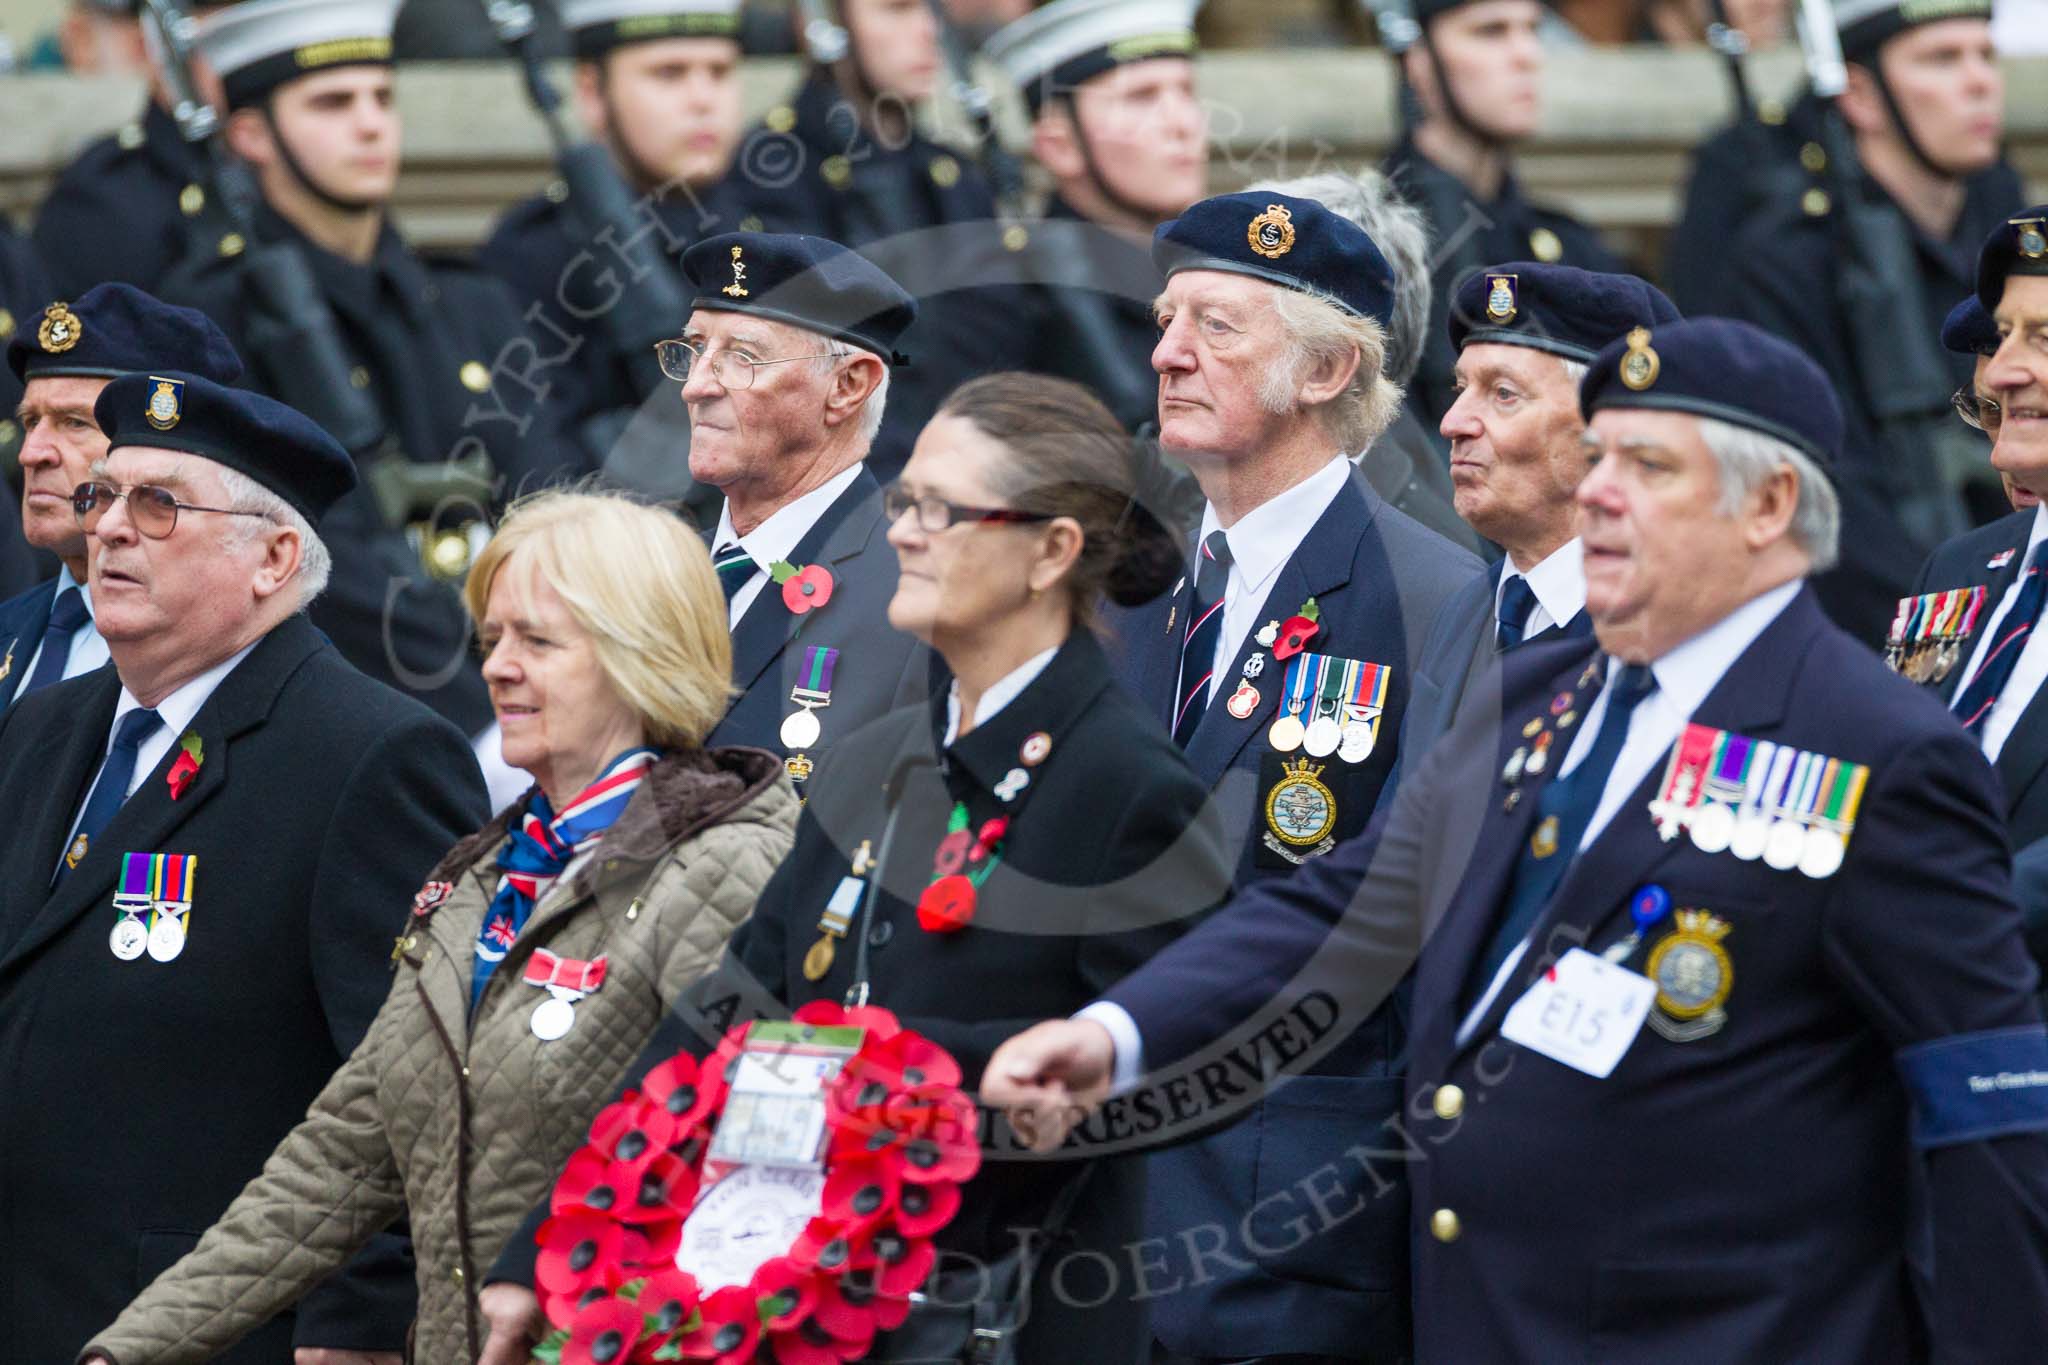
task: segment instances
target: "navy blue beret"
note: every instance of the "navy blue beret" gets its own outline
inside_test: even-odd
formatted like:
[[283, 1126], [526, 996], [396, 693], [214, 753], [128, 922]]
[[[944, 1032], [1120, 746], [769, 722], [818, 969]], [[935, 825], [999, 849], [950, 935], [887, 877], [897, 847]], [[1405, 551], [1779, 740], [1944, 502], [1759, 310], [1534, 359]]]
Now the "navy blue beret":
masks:
[[1302, 292], [1327, 296], [1349, 311], [1387, 325], [1393, 311], [1393, 271], [1376, 245], [1361, 228], [1314, 201], [1266, 191], [1229, 194], [1204, 199], [1155, 230], [1152, 249], [1155, 262], [1169, 276], [1184, 270], [1211, 270], [1246, 275]]
[[891, 364], [908, 364], [894, 346], [918, 315], [917, 302], [888, 275], [854, 250], [827, 239], [799, 234], [731, 233], [706, 239], [685, 251], [682, 266], [695, 291], [692, 308], [753, 314], [814, 331], [871, 351]]
[[175, 365], [223, 383], [233, 382], [244, 371], [241, 359], [223, 332], [204, 314], [188, 308], [172, 306], [125, 282], [96, 285], [74, 303], [50, 303], [34, 326], [24, 326], [7, 346], [7, 364], [22, 382], [32, 377], [113, 377], [135, 370]]
[[356, 485], [355, 467], [347, 452], [318, 424], [289, 406], [259, 394], [229, 387], [188, 371], [135, 371], [109, 382], [95, 404], [94, 416], [112, 448], [133, 447], [173, 450], [201, 456], [246, 475], [285, 500], [312, 522]]
[[2012, 216], [1992, 231], [1980, 251], [1977, 276], [1977, 298], [1988, 312], [1997, 310], [2007, 277], [2013, 274], [2048, 275], [2048, 204], [2032, 207]]
[[1602, 408], [1645, 408], [1687, 412], [1751, 429], [1787, 442], [1829, 472], [1839, 452], [1845, 427], [1841, 408], [1827, 375], [1799, 348], [1753, 325], [1729, 319], [1709, 317], [1675, 322], [1659, 329], [1639, 328], [1606, 346], [1592, 361], [1580, 387], [1581, 410], [1588, 419]]
[[1949, 312], [1941, 328], [1940, 339], [1946, 349], [1954, 353], [1987, 356], [1995, 352], [2000, 342], [1995, 322], [1976, 296], [1968, 295]]
[[1454, 350], [1475, 343], [1503, 343], [1546, 351], [1574, 361], [1589, 362], [1600, 349], [1637, 326], [1658, 327], [1679, 320], [1679, 310], [1660, 290], [1631, 274], [1591, 272], [1574, 267], [1514, 261], [1470, 274], [1456, 290], [1449, 318], [1449, 333]]

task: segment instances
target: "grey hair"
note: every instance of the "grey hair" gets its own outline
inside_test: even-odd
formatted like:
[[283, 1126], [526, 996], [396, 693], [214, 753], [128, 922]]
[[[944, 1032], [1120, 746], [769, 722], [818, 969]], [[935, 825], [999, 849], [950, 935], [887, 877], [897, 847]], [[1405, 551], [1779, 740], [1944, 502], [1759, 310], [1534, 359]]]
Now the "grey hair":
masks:
[[1393, 309], [1386, 336], [1383, 373], [1402, 389], [1408, 387], [1422, 359], [1432, 296], [1427, 218], [1419, 208], [1407, 202], [1387, 177], [1369, 167], [1354, 174], [1328, 172], [1285, 181], [1265, 181], [1248, 188], [1259, 191], [1272, 191], [1312, 200], [1362, 229], [1379, 249], [1392, 269], [1394, 281]]
[[1576, 390], [1588, 371], [1588, 363], [1560, 356], [1559, 359], [1566, 381]]
[[[236, 510], [259, 514], [266, 522], [295, 531], [301, 542], [301, 560], [296, 576], [299, 591], [297, 610], [304, 611], [320, 596], [328, 584], [332, 565], [330, 552], [307, 519], [273, 491], [237, 470], [217, 464], [218, 473], [224, 490]], [[242, 543], [254, 540], [263, 526], [253, 518], [242, 518]]]
[[1358, 366], [1344, 391], [1324, 405], [1318, 414], [1341, 449], [1349, 455], [1366, 450], [1396, 420], [1402, 399], [1401, 390], [1382, 372], [1387, 334], [1375, 320], [1348, 311], [1328, 296], [1310, 294], [1275, 285], [1270, 289], [1271, 306], [1284, 332], [1283, 351], [1261, 376], [1259, 398], [1267, 411], [1280, 415], [1295, 406], [1298, 388], [1321, 362], [1341, 362], [1348, 352], [1357, 352]]
[[1743, 500], [1779, 467], [1790, 465], [1799, 479], [1799, 496], [1788, 534], [1808, 556], [1815, 574], [1834, 567], [1839, 557], [1840, 507], [1837, 491], [1810, 458], [1786, 442], [1761, 432], [1703, 415], [1697, 419], [1700, 436], [1716, 460], [1721, 480], [1720, 513], [1726, 517], [1739, 513]]
[[890, 391], [891, 371], [888, 358], [862, 348], [856, 348], [837, 341], [830, 341], [827, 353], [818, 360], [816, 367], [819, 373], [829, 375], [835, 372], [840, 361], [861, 354], [875, 356], [883, 365], [883, 376], [863, 405], [860, 416], [859, 435], [864, 444], [871, 444], [877, 435], [882, 424]]

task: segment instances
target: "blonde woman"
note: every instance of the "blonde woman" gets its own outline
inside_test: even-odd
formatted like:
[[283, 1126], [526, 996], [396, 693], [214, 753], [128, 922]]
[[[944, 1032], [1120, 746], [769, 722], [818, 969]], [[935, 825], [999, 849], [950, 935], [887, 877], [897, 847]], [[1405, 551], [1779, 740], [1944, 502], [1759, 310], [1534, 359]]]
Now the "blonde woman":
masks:
[[87, 1356], [123, 1365], [207, 1360], [296, 1300], [387, 1223], [409, 1217], [418, 1259], [419, 1312], [411, 1358], [434, 1363], [476, 1359], [484, 1335], [475, 1300], [479, 1276], [551, 1182], [676, 994], [712, 966], [792, 842], [797, 807], [777, 759], [762, 751], [701, 746], [727, 701], [731, 663], [725, 601], [702, 543], [671, 514], [612, 495], [547, 492], [515, 506], [476, 564], [466, 587], [507, 762], [533, 775], [530, 793], [448, 854], [402, 918], [392, 990], [364, 1041], [217, 1224], [87, 1348]]

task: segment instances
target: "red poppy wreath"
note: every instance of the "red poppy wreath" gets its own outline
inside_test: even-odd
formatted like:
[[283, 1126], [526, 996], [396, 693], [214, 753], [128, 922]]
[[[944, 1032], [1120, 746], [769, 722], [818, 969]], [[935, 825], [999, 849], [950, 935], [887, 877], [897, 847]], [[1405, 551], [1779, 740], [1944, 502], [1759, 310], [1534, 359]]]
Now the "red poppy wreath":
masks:
[[642, 1365], [647, 1362], [710, 1361], [720, 1365], [833, 1365], [865, 1356], [876, 1334], [900, 1326], [936, 1259], [932, 1239], [960, 1210], [962, 1184], [980, 1168], [976, 1112], [950, 1054], [883, 1011], [817, 1001], [794, 1013], [798, 1024], [863, 1030], [857, 1048], [825, 1083], [825, 1163], [814, 1215], [799, 1223], [765, 1224], [795, 1232], [741, 1282], [712, 1286], [683, 1268], [686, 1220], [717, 1191], [758, 1174], [747, 1165], [715, 1178], [705, 1167], [746, 1041], [747, 1025], [734, 1028], [701, 1064], [684, 1052], [648, 1072], [642, 1088], [603, 1110], [554, 1185], [550, 1217], [539, 1230], [538, 1288], [553, 1332], [534, 1354], [549, 1365]]

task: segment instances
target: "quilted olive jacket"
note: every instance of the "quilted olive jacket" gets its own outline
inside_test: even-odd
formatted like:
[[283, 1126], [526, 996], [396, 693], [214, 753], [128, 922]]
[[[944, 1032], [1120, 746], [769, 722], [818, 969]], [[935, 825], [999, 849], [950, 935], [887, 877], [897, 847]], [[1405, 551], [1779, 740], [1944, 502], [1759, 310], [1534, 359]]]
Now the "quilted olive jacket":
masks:
[[[492, 894], [507, 814], [458, 845], [429, 878], [453, 888], [437, 906], [414, 915], [394, 954], [396, 980], [364, 1040], [253, 1180], [191, 1252], [165, 1272], [87, 1347], [126, 1365], [205, 1361], [319, 1283], [373, 1233], [405, 1214], [416, 1245], [420, 1303], [411, 1358], [436, 1365], [474, 1360], [487, 1331], [475, 1308], [478, 1279], [554, 1179], [676, 995], [719, 961], [726, 941], [791, 845], [798, 807], [778, 759], [758, 749], [726, 748], [661, 758], [605, 838], [551, 888], [491, 978], [474, 1015], [470, 1013], [473, 948]], [[576, 1005], [573, 1029], [552, 1043], [535, 1036], [531, 1017], [549, 993], [521, 978], [535, 946], [567, 958], [608, 961], [602, 987]]]

